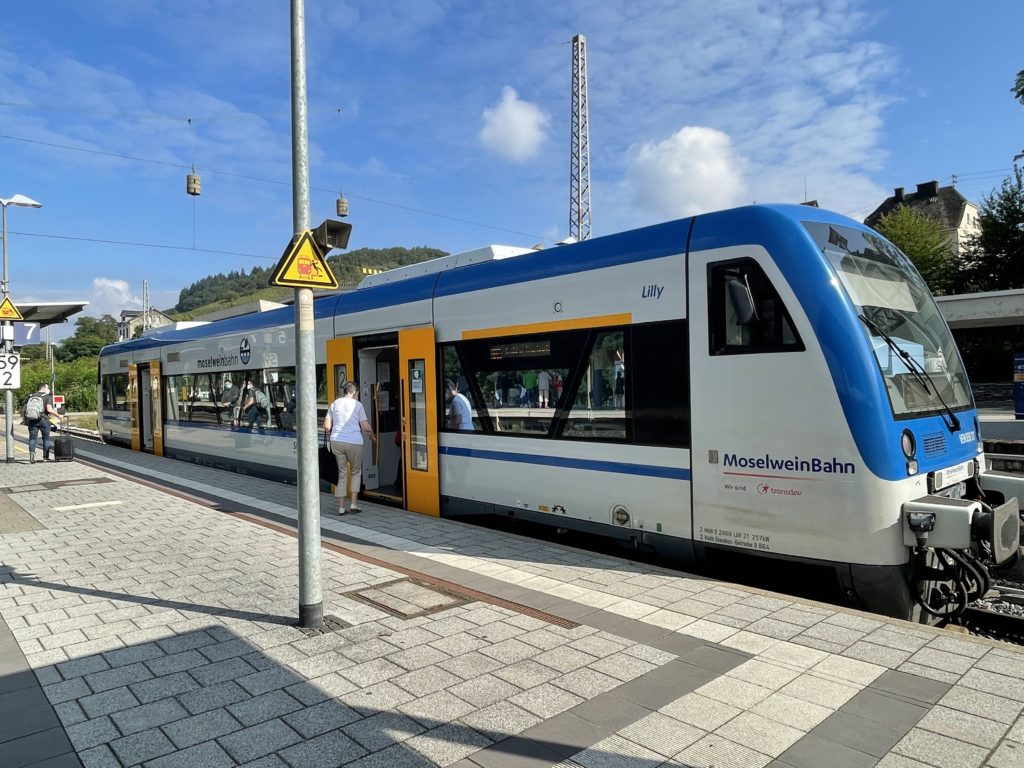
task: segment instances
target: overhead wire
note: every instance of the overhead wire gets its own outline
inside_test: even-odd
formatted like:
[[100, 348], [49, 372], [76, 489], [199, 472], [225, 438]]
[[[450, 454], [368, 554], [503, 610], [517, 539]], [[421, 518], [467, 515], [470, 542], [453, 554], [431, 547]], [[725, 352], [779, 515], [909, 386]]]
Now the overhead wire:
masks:
[[[538, 240], [551, 241], [551, 237], [510, 229], [463, 218], [356, 194], [348, 193], [348, 197], [371, 203], [447, 220]], [[192, 169], [194, 165], [171, 161], [158, 160], [102, 150], [93, 149], [8, 135], [0, 133], [0, 139], [40, 145], [64, 150], [75, 151], [175, 168]], [[256, 182], [291, 187], [291, 181], [271, 179], [234, 172], [215, 169], [202, 166], [202, 172]], [[311, 185], [310, 190], [335, 194], [335, 190]]]

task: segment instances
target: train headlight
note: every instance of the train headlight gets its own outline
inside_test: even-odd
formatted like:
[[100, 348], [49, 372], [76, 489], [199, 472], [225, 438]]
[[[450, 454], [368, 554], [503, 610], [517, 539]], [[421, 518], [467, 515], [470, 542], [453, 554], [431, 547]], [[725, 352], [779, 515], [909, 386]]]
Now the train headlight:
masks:
[[904, 456], [909, 460], [914, 459], [916, 452], [916, 441], [912, 433], [909, 429], [905, 429], [902, 433], [901, 440], [901, 446]]

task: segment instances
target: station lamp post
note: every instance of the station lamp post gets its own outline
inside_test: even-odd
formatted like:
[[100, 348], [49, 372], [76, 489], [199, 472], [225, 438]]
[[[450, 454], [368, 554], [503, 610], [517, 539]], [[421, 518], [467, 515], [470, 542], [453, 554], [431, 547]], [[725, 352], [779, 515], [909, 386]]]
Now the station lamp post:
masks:
[[[7, 206], [12, 205], [22, 207], [41, 208], [42, 204], [23, 195], [17, 194], [8, 199], [0, 198], [0, 207], [2, 207], [2, 237], [3, 241], [2, 260], [2, 283], [0, 287], [4, 301], [9, 298], [8, 238], [7, 231]], [[5, 392], [5, 447], [6, 463], [14, 463], [13, 422], [13, 391], [8, 388]], [[4, 321], [4, 330], [2, 335], [4, 352], [10, 354], [13, 350], [13, 324], [9, 321]]]

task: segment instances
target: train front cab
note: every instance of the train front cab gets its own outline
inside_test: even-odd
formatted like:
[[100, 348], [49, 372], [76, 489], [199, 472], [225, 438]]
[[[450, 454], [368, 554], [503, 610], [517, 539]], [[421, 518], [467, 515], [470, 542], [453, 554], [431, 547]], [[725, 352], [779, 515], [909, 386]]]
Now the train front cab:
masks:
[[152, 360], [147, 362], [131, 363], [128, 367], [128, 383], [127, 394], [129, 417], [131, 446], [132, 450], [148, 452], [158, 456], [164, 456], [162, 400], [161, 391], [162, 384], [160, 360]]
[[378, 440], [364, 450], [362, 498], [400, 506], [412, 512], [439, 516], [438, 405], [435, 335], [433, 327], [420, 327], [382, 334], [337, 338], [327, 341], [328, 397], [331, 402], [339, 396], [345, 383], [353, 379], [359, 386], [359, 396]]

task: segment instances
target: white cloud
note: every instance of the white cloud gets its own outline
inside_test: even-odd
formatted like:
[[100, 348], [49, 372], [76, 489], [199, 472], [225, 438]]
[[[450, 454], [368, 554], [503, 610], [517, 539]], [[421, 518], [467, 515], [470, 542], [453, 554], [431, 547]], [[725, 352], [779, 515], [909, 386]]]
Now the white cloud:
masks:
[[716, 129], [698, 126], [686, 126], [664, 141], [646, 143], [632, 150], [632, 161], [627, 170], [626, 184], [633, 204], [645, 217], [650, 216], [657, 220], [684, 217], [729, 207], [741, 202], [740, 198], [746, 187], [741, 170], [742, 160], [734, 153], [729, 135]]
[[99, 277], [92, 280], [91, 286], [92, 292], [85, 313], [93, 316], [100, 317], [106, 313], [118, 319], [123, 309], [142, 309], [142, 300], [133, 293], [128, 281]]
[[546, 130], [550, 122], [550, 116], [539, 109], [535, 104], [520, 100], [514, 88], [507, 86], [503, 89], [500, 103], [496, 107], [484, 109], [482, 116], [484, 125], [480, 133], [481, 143], [487, 148], [507, 159], [517, 162], [521, 162], [529, 159], [537, 154], [546, 137]]

